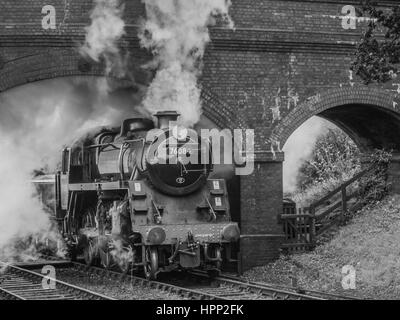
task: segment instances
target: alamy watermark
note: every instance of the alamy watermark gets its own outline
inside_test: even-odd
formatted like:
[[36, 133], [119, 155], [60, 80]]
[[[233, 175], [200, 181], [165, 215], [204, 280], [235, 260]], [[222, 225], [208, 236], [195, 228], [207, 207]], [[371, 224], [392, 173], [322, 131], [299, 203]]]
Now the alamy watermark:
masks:
[[146, 140], [151, 143], [148, 153], [148, 159], [151, 164], [181, 164], [184, 168], [189, 164], [195, 165], [199, 164], [206, 165], [210, 164], [217, 165], [235, 165], [235, 175], [249, 175], [253, 173], [254, 169], [254, 129], [234, 129], [233, 131], [226, 129], [222, 130], [214, 129], [201, 129], [199, 134], [194, 130], [179, 126], [174, 123], [170, 123], [169, 130], [155, 129], [151, 130], [147, 133]]
[[50, 265], [47, 265], [42, 268], [41, 273], [45, 275], [42, 280], [42, 288], [46, 290], [55, 289], [56, 289], [56, 270], [54, 266]]
[[341, 284], [343, 289], [346, 290], [352, 290], [356, 289], [356, 270], [353, 266], [349, 265], [344, 265], [346, 266], [343, 266], [341, 271], [342, 275], [342, 279]]
[[52, 30], [56, 29], [56, 10], [54, 6], [50, 5], [46, 5], [42, 8], [42, 12], [40, 12], [44, 15], [42, 19], [42, 28], [45, 30], [52, 29]]

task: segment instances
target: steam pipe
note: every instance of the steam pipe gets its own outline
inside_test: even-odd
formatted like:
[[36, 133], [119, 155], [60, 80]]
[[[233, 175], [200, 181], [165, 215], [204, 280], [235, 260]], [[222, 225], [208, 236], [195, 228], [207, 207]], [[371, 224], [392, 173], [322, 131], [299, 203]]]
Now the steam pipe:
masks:
[[172, 264], [174, 261], [177, 255], [178, 255], [180, 243], [179, 242], [181, 241], [177, 241], [176, 246], [174, 252], [171, 257], [168, 258], [168, 261]]
[[215, 221], [216, 221], [217, 217], [215, 212], [208, 198], [209, 197], [205, 197], [207, 203], [209, 207], [211, 217], [212, 217], [211, 221], [208, 222]]
[[129, 145], [128, 143], [123, 143], [121, 146], [118, 161], [119, 165], [120, 177], [121, 180], [124, 180], [124, 168], [123, 159], [125, 155], [126, 152], [128, 151]]

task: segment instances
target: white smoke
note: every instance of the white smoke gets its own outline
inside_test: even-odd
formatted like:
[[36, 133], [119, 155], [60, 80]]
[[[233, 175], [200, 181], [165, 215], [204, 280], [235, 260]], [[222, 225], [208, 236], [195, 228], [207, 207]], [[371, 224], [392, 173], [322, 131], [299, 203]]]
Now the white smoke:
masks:
[[125, 60], [121, 55], [120, 50], [118, 46], [118, 42], [125, 33], [125, 23], [122, 17], [124, 9], [124, 5], [118, 0], [94, 0], [95, 6], [90, 15], [91, 20], [91, 24], [85, 28], [86, 34], [85, 44], [80, 49], [81, 54], [88, 56], [97, 62], [99, 62], [101, 58], [104, 58], [106, 65], [106, 74], [110, 74], [112, 71], [119, 76], [123, 76], [126, 69]]
[[[0, 166], [0, 202], [0, 256], [3, 260], [4, 256], [15, 258], [16, 254], [12, 252], [11, 241], [16, 241], [19, 239], [25, 239], [30, 236], [48, 234], [51, 238], [52, 229], [48, 217], [44, 214], [41, 204], [38, 199], [33, 197], [34, 191], [33, 186], [29, 182], [34, 163], [33, 158], [35, 158], [30, 148], [22, 147], [14, 140], [10, 139], [5, 132], [1, 132], [0, 139], [0, 147], [3, 155]], [[34, 253], [27, 254], [25, 249], [23, 255], [27, 256], [34, 255]], [[20, 136], [21, 141], [28, 137]]]
[[283, 164], [283, 186], [284, 192], [290, 193], [296, 191], [296, 183], [299, 170], [303, 163], [311, 157], [314, 147], [318, 138], [330, 129], [336, 127], [332, 123], [319, 117], [312, 117], [304, 123], [292, 134], [284, 145], [283, 150], [285, 153], [285, 160]]
[[41, 202], [34, 196], [35, 190], [30, 182], [32, 178], [32, 172], [36, 169], [47, 167], [53, 172], [61, 158], [60, 152], [64, 144], [68, 144], [90, 128], [101, 125], [119, 125], [123, 118], [134, 115], [133, 103], [139, 104], [140, 99], [134, 100], [131, 92], [113, 93], [108, 94], [101, 90], [103, 79], [91, 78], [61, 78], [54, 80], [48, 80], [12, 89], [0, 95], [0, 148], [2, 155], [0, 167], [0, 259], [14, 259], [23, 260], [29, 257], [35, 257], [37, 253], [29, 240], [33, 237], [42, 240], [46, 238], [56, 241], [59, 236], [51, 225], [49, 217], [43, 208]]
[[175, 110], [182, 114], [180, 120], [183, 125], [192, 126], [199, 121], [201, 113], [200, 90], [198, 86], [198, 78], [202, 69], [202, 59], [207, 45], [210, 41], [208, 27], [216, 24], [216, 17], [220, 16], [231, 28], [233, 24], [229, 17], [229, 10], [231, 2], [227, 0], [141, 0], [145, 3], [147, 18], [142, 27], [139, 36], [142, 47], [152, 51], [156, 58], [151, 65], [158, 68], [155, 78], [148, 89], [143, 105], [146, 109], [152, 113], [163, 110]]

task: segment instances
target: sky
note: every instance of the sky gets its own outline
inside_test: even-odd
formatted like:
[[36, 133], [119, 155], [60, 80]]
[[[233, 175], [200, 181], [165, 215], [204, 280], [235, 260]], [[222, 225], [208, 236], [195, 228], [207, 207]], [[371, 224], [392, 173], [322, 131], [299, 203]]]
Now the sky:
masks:
[[309, 159], [311, 155], [316, 142], [319, 136], [320, 136], [327, 132], [329, 128], [337, 127], [330, 122], [320, 117], [314, 116], [306, 121], [298, 128], [297, 128], [289, 138], [283, 148], [285, 155], [285, 160], [283, 164], [283, 185], [284, 191], [289, 193], [295, 191], [296, 181], [298, 172], [302, 164]]

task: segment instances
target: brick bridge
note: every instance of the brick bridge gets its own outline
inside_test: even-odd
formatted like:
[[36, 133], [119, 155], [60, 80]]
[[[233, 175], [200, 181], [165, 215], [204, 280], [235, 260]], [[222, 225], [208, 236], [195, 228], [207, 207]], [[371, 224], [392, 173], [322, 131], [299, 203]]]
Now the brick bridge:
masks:
[[[315, 0], [233, 0], [231, 14], [237, 30], [232, 31], [217, 27], [211, 29], [212, 41], [207, 50], [203, 75], [201, 80], [204, 90], [204, 115], [222, 128], [246, 127], [256, 129], [256, 165], [253, 175], [240, 177], [236, 188], [240, 193], [236, 215], [242, 230], [241, 249], [244, 269], [265, 263], [276, 257], [282, 237], [281, 227], [277, 223], [277, 215], [282, 211], [282, 164], [284, 157], [281, 148], [292, 132], [311, 116], [318, 115], [331, 121], [346, 131], [365, 153], [376, 147], [385, 147], [400, 152], [400, 83], [390, 83], [382, 87], [364, 87], [348, 69], [358, 39], [363, 28], [363, 22], [346, 18], [343, 6], [356, 5], [355, 1], [327, 0], [323, 1]], [[84, 28], [89, 22], [89, 12], [92, 7], [92, 0], [0, 0], [0, 92], [28, 83], [45, 79], [68, 76], [103, 76], [104, 66], [83, 60], [77, 52], [76, 47], [84, 39]], [[127, 34], [121, 42], [121, 48], [130, 52], [135, 64], [139, 65], [149, 59], [149, 54], [140, 49], [136, 35], [138, 18], [145, 15], [141, 0], [126, 0], [125, 20], [127, 24]], [[55, 9], [55, 24], [53, 28], [43, 29], [42, 20], [49, 10], [48, 5]], [[397, 164], [393, 163], [392, 178], [396, 180]], [[382, 6], [387, 6], [397, 1], [381, 1]]]

